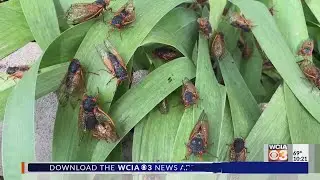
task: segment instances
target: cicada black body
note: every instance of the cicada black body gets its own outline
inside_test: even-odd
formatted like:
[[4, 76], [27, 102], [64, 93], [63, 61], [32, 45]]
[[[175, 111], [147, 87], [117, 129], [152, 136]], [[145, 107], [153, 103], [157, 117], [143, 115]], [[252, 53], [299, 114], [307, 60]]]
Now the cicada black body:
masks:
[[116, 28], [119, 30], [124, 29], [122, 28], [126, 27], [134, 22], [136, 18], [135, 8], [133, 4], [133, 0], [130, 0], [124, 5], [116, 12], [115, 13], [113, 17], [109, 23], [109, 24], [114, 27], [108, 32], [115, 30], [113, 29]]
[[171, 48], [167, 47], [159, 47], [161, 48], [156, 48], [153, 52], [153, 54], [154, 56], [159, 58], [165, 61], [165, 62], [170, 61], [179, 57], [180, 57], [180, 54], [175, 50]]
[[186, 109], [194, 104], [196, 104], [199, 98], [199, 96], [196, 88], [193, 84], [189, 79], [185, 78], [184, 82], [183, 80], [182, 96], [182, 100], [185, 107]]
[[19, 66], [12, 66], [7, 68], [6, 72], [9, 76], [8, 75], [7, 79], [12, 78], [13, 80], [17, 79], [21, 79], [23, 76], [24, 72], [29, 70], [31, 68], [27, 65], [23, 65]]
[[117, 84], [119, 84], [123, 81], [127, 79], [128, 79], [128, 73], [125, 65], [123, 60], [117, 51], [111, 44], [110, 42], [106, 40], [105, 43], [106, 48], [98, 47], [97, 48], [97, 49], [101, 56], [104, 64], [106, 67], [108, 72], [113, 75], [114, 78], [117, 78]]
[[243, 30], [245, 32], [250, 32], [251, 30], [254, 26], [255, 25], [253, 25], [251, 20], [247, 19], [242, 15], [238, 13], [235, 13], [230, 17], [230, 21], [231, 25], [237, 28], [239, 28]]
[[83, 129], [85, 131], [91, 131], [93, 136], [94, 137], [100, 140], [102, 139], [108, 141], [114, 142], [119, 139], [118, 138], [116, 131], [114, 122], [108, 114], [106, 113], [98, 106], [97, 101], [97, 97], [90, 96], [84, 95], [83, 98], [82, 102], [80, 106], [79, 115], [79, 127]]
[[230, 161], [233, 162], [241, 162], [246, 161], [247, 152], [247, 148], [245, 147], [245, 143], [244, 139], [240, 138], [235, 138], [235, 139], [231, 145], [230, 146]]

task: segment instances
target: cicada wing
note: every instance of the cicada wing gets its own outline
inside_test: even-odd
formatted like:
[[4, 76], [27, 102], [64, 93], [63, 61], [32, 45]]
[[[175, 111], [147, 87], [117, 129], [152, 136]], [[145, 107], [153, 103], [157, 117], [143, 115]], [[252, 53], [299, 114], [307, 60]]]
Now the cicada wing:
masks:
[[115, 125], [115, 123], [114, 122], [109, 115], [99, 108], [97, 108], [97, 110], [95, 114], [96, 117], [99, 122], [109, 121], [112, 125], [113, 124], [114, 127]]
[[71, 95], [70, 102], [74, 109], [77, 105], [78, 105], [80, 97], [85, 93], [85, 81], [83, 72], [80, 68], [77, 73], [75, 75], [72, 80], [72, 90]]
[[70, 24], [77, 24], [92, 18], [98, 15], [103, 9], [102, 7], [94, 3], [75, 3], [77, 4], [72, 4], [71, 6], [68, 10], [66, 14], [67, 22]]
[[67, 86], [66, 81], [68, 75], [67, 73], [61, 82], [60, 86], [59, 87], [56, 92], [58, 100], [60, 105], [65, 106], [67, 103], [69, 99], [69, 94]]

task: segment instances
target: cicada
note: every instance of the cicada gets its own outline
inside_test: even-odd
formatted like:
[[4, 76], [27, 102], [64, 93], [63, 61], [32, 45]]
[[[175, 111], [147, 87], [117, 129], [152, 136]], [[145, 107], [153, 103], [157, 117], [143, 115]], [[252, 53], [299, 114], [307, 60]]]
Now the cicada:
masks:
[[186, 108], [190, 107], [191, 105], [196, 104], [199, 98], [199, 96], [196, 88], [192, 82], [188, 79], [186, 77], [183, 81], [182, 96], [182, 100], [185, 107]]
[[87, 131], [92, 131], [92, 135], [98, 139], [103, 139], [109, 142], [109, 140], [114, 143], [118, 138], [118, 136], [115, 129], [115, 124], [111, 117], [100, 108], [97, 103], [97, 96], [92, 96], [84, 95], [80, 106], [79, 115], [79, 129], [83, 128], [82, 129], [86, 132]]
[[83, 22], [89, 20], [98, 16], [102, 13], [105, 8], [109, 6], [110, 0], [96, 0], [95, 2], [91, 3], [78, 3], [72, 4], [70, 8], [68, 9], [66, 13], [66, 17], [68, 24], [70, 24], [75, 25]]
[[167, 47], [158, 47], [160, 48], [156, 48], [153, 52], [153, 54], [156, 58], [157, 57], [166, 61], [170, 61], [179, 57], [180, 57], [180, 54], [176, 51], [171, 48]]
[[208, 19], [209, 18], [198, 18], [197, 21], [199, 25], [199, 30], [204, 34], [205, 38], [209, 39], [212, 35], [212, 27]]
[[[58, 90], [58, 99], [60, 104], [65, 105], [68, 100], [69, 100], [71, 96], [75, 97], [79, 95], [83, 94], [85, 87], [84, 76], [82, 67], [79, 60], [77, 59], [72, 59], [70, 63], [66, 74], [63, 80], [62, 81], [60, 86]], [[72, 101], [72, 105], [76, 104]]]
[[167, 114], [169, 111], [169, 107], [167, 99], [165, 97], [165, 99], [161, 101], [158, 105], [158, 108], [161, 114]]
[[191, 132], [190, 137], [189, 135], [189, 140], [186, 146], [187, 146], [187, 153], [185, 157], [185, 159], [188, 159], [193, 153], [196, 157], [197, 155], [201, 161], [202, 160], [202, 156], [204, 153], [208, 153], [207, 148], [208, 150], [208, 132], [209, 128], [207, 116], [205, 112], [203, 111], [201, 114], [199, 119], [197, 123]]
[[10, 78], [14, 79], [13, 80], [17, 79], [21, 79], [23, 76], [24, 72], [29, 70], [31, 68], [27, 65], [22, 65], [20, 66], [12, 66], [7, 68], [6, 72], [9, 76], [7, 77], [7, 81]]
[[230, 146], [230, 161], [233, 162], [237, 162], [246, 161], [247, 152], [247, 148], [245, 146], [245, 142], [243, 138], [235, 138], [235, 139], [231, 145]]
[[225, 55], [225, 43], [224, 36], [222, 32], [217, 32], [212, 42], [211, 48], [210, 52], [211, 50], [211, 56], [219, 60]]
[[[116, 28], [119, 30], [120, 30], [127, 26], [135, 21], [136, 17], [135, 8], [133, 2], [133, 0], [130, 0], [124, 5], [116, 12], [115, 13], [112, 19], [112, 20], [108, 23], [114, 27], [108, 32], [115, 30], [113, 29]], [[121, 39], [122, 38], [121, 36], [121, 32], [120, 35]], [[109, 33], [108, 37], [110, 35]]]
[[242, 15], [238, 13], [234, 13], [230, 18], [230, 21], [231, 25], [237, 28], [239, 28], [243, 30], [245, 32], [250, 32], [251, 30], [254, 26], [251, 20], [247, 19]]
[[122, 58], [117, 51], [107, 39], [104, 44], [105, 44], [105, 47], [96, 47], [98, 52], [99, 52], [104, 64], [106, 67], [108, 72], [113, 75], [113, 77], [108, 83], [114, 78], [117, 78], [117, 85], [118, 85], [123, 81], [127, 79], [128, 79], [128, 75], [126, 67], [124, 62]]
[[298, 52], [298, 55], [305, 56], [312, 56], [312, 54], [314, 47], [314, 41], [310, 39], [305, 41], [304, 41]]
[[303, 72], [308, 79], [318, 88], [320, 87], [320, 69], [316, 67], [313, 63], [307, 60], [302, 60], [304, 61], [300, 62], [300, 66]]

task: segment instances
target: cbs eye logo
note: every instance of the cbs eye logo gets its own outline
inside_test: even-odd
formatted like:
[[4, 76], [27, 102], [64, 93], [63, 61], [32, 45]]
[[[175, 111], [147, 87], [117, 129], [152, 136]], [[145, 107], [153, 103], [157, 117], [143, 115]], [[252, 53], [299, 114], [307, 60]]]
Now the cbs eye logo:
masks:
[[268, 157], [269, 161], [288, 161], [288, 157], [287, 150], [269, 150]]

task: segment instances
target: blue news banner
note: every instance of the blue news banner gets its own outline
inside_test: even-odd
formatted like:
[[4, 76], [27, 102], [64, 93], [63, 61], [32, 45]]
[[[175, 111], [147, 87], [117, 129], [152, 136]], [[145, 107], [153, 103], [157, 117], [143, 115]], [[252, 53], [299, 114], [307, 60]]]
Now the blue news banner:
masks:
[[70, 172], [77, 173], [90, 173], [88, 172], [97, 173], [116, 173], [131, 172], [135, 173], [140, 172], [203, 172], [222, 173], [250, 174], [259, 174], [257, 173], [266, 174], [304, 174], [308, 173], [308, 162], [240, 162], [206, 163], [143, 163], [138, 163], [26, 163], [26, 169], [22, 172], [29, 173], [35, 172], [44, 173], [66, 173]]

